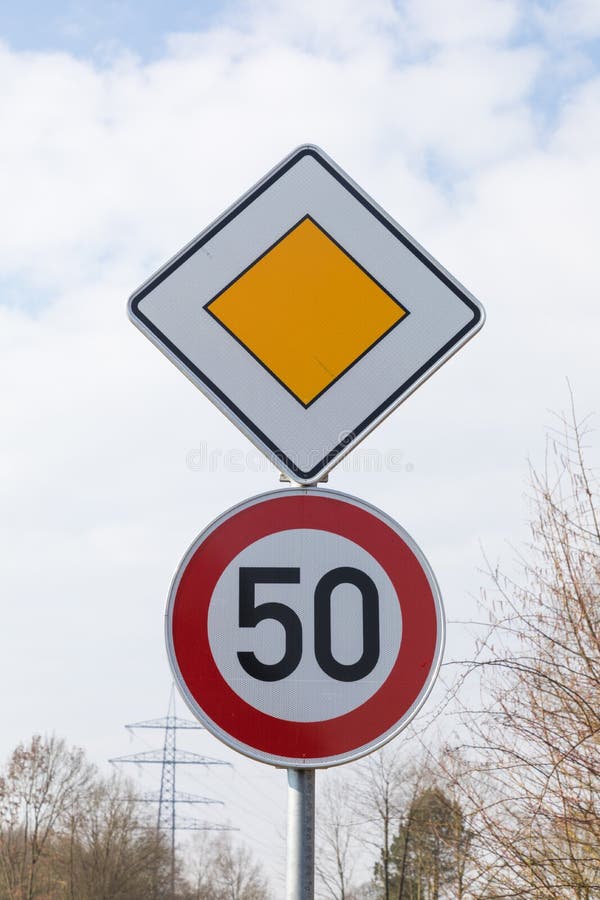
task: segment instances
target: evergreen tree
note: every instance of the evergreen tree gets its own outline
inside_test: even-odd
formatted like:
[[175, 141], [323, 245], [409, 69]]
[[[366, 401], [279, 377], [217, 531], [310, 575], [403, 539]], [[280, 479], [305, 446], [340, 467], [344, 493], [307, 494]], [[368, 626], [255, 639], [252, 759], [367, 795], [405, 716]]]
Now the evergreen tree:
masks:
[[[460, 898], [463, 893], [463, 875], [470, 838], [460, 805], [446, 796], [439, 787], [433, 786], [420, 791], [413, 799], [391, 844], [390, 863], [390, 896], [399, 900], [441, 900], [445, 898]], [[375, 869], [375, 882], [382, 882], [382, 867], [379, 863]]]

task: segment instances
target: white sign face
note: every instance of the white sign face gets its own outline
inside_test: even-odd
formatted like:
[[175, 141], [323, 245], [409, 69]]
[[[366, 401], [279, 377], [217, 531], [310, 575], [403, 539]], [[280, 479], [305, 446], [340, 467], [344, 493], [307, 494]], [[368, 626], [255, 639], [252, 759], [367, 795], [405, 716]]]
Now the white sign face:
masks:
[[[350, 712], [363, 704], [387, 679], [400, 649], [402, 621], [398, 596], [385, 570], [363, 547], [341, 536], [321, 530], [290, 529], [272, 534], [253, 543], [231, 561], [216, 585], [209, 609], [208, 625], [209, 643], [219, 671], [231, 688], [246, 702], [268, 715], [293, 722], [327, 721]], [[325, 574], [345, 567], [363, 573], [378, 590], [379, 654], [365, 666], [370, 672], [353, 682], [349, 691], [347, 681], [334, 679], [319, 663], [315, 650], [314, 593]], [[227, 600], [237, 595], [240, 567], [252, 571], [269, 569], [276, 560], [278, 569], [299, 571], [299, 583], [287, 585], [258, 582], [254, 589], [258, 603], [279, 602], [283, 597], [302, 622], [302, 652], [299, 663], [293, 671], [271, 683], [266, 693], [263, 683], [248, 677], [238, 653], [252, 652], [267, 665], [275, 665], [285, 651], [285, 634], [278, 619], [265, 619], [259, 628], [239, 631], [237, 606]], [[343, 666], [351, 666], [363, 654], [362, 611], [363, 596], [357, 584], [342, 580], [331, 593], [331, 655]]]
[[325, 766], [356, 759], [395, 736], [418, 711], [433, 684], [441, 657], [444, 627], [440, 596], [434, 576], [418, 547], [400, 526], [379, 511], [357, 499], [334, 491], [298, 489], [277, 491], [251, 499], [220, 516], [191, 546], [174, 579], [167, 611], [167, 645], [174, 676], [193, 713], [218, 737], [233, 748], [270, 764], [306, 767]]
[[295, 151], [131, 296], [128, 310], [133, 321], [288, 477], [301, 484], [315, 483], [483, 325], [484, 315], [481, 305], [317, 147], [303, 145]]

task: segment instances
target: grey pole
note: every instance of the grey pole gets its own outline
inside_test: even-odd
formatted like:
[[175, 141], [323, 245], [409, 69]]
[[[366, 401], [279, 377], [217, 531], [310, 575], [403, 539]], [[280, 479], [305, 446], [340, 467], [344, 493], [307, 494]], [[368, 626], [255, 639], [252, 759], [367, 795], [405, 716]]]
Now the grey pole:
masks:
[[287, 854], [286, 900], [314, 900], [315, 817], [315, 769], [300, 769], [288, 768]]

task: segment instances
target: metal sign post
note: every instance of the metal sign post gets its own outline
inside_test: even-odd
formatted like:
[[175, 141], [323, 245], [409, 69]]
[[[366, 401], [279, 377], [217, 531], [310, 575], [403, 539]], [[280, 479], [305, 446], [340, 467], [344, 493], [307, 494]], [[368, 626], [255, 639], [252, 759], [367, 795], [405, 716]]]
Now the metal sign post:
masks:
[[314, 896], [315, 828], [315, 770], [289, 768], [287, 772], [288, 776], [287, 846], [286, 900], [313, 900]]
[[356, 759], [387, 742], [403, 729], [424, 702], [438, 673], [445, 626], [437, 581], [419, 548], [399, 524], [362, 500], [329, 489], [287, 488], [249, 499], [221, 515], [196, 538], [183, 559], [173, 581], [166, 614], [166, 634], [169, 659], [177, 685], [197, 718], [224, 743], [255, 759], [288, 769], [288, 839], [287, 900], [314, 900], [314, 829], [315, 769]]
[[338, 462], [482, 327], [485, 315], [481, 304], [317, 146], [299, 146], [132, 294], [127, 308], [133, 322], [296, 486], [249, 499], [220, 516], [200, 534], [183, 559], [172, 583], [166, 614], [167, 651], [177, 685], [192, 711], [208, 730], [235, 750], [288, 771], [288, 831], [287, 900], [314, 900], [315, 769], [352, 761], [378, 748], [401, 732], [426, 700], [439, 670], [444, 638], [444, 621], [438, 584], [421, 550], [398, 523], [365, 502], [338, 492], [314, 488]]

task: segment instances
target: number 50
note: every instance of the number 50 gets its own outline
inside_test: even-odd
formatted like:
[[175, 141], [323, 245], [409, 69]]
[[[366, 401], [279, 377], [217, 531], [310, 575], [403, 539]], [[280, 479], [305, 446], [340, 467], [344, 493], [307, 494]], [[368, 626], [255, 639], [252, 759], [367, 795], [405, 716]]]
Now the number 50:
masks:
[[[317, 663], [325, 674], [338, 681], [351, 682], [360, 680], [370, 674], [378, 662], [380, 650], [379, 621], [379, 596], [375, 583], [365, 572], [353, 567], [342, 566], [329, 571], [319, 580], [314, 593], [314, 650]], [[252, 677], [262, 681], [277, 681], [289, 676], [299, 665], [303, 652], [302, 624], [298, 614], [282, 602], [266, 602], [256, 606], [255, 589], [257, 584], [300, 584], [300, 567], [239, 567], [239, 627], [254, 628], [262, 621], [270, 619], [278, 622], [283, 626], [285, 634], [285, 650], [280, 660], [272, 664], [261, 662], [252, 651], [239, 651], [237, 655], [242, 668]], [[356, 662], [348, 664], [337, 661], [332, 653], [331, 601], [333, 590], [341, 584], [351, 584], [360, 590], [362, 601], [362, 654]]]

